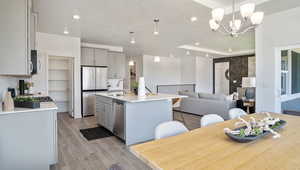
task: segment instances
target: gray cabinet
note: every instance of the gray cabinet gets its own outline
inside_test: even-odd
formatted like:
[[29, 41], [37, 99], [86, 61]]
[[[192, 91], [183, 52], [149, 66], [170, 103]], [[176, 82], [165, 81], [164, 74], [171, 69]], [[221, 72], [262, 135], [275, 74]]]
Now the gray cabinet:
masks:
[[87, 48], [85, 47], [81, 49], [81, 65], [92, 66], [94, 66], [94, 49], [92, 48]]
[[101, 49], [94, 49], [94, 54], [95, 66], [106, 66], [108, 65], [108, 61], [107, 50]]
[[1, 24], [0, 31], [0, 49], [1, 53], [0, 60], [0, 74], [5, 75], [29, 75], [30, 71], [29, 68], [30, 59], [29, 61], [30, 51], [30, 35], [35, 33], [31, 31], [30, 23], [31, 15], [31, 0], [0, 0], [0, 20]]
[[111, 99], [99, 96], [96, 96], [96, 116], [98, 124], [102, 126], [111, 131], [113, 130], [113, 127], [110, 122], [111, 120], [110, 116], [112, 115], [113, 111], [112, 101]]
[[124, 79], [125, 77], [125, 65], [126, 67], [125, 55], [124, 53], [114, 52], [109, 52], [108, 55], [108, 78], [112, 78], [110, 79], [117, 78]]
[[108, 65], [108, 61], [107, 50], [103, 49], [91, 48], [87, 47], [83, 47], [81, 50], [81, 65], [90, 66], [106, 66]]

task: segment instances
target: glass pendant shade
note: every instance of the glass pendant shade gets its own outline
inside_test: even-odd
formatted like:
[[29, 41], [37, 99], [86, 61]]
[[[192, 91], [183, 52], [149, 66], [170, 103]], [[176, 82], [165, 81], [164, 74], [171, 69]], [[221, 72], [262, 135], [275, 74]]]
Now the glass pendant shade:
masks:
[[240, 29], [242, 21], [241, 23], [241, 20], [235, 20], [234, 23], [234, 25], [232, 21], [230, 21], [230, 28], [234, 31], [238, 31]]
[[135, 44], [135, 39], [136, 38], [132, 37], [130, 42], [131, 44]]
[[212, 13], [212, 19], [213, 19], [218, 22], [222, 21], [223, 17], [224, 17], [225, 11], [223, 8], [217, 8], [213, 10]]
[[264, 16], [264, 12], [255, 12], [251, 17], [251, 23], [254, 25], [258, 25], [262, 23]]
[[220, 26], [220, 25], [216, 23], [214, 19], [211, 19], [209, 22], [210, 28], [214, 31], [216, 31]]
[[240, 7], [240, 12], [242, 17], [245, 18], [250, 18], [253, 14], [255, 10], [255, 4], [253, 3], [249, 3], [245, 4], [241, 6]]

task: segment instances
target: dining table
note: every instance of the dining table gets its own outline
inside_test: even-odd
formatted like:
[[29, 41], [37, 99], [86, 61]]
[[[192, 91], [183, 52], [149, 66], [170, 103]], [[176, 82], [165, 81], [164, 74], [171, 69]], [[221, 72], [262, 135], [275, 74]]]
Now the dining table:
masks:
[[[278, 118], [287, 122], [285, 126], [277, 131], [281, 136], [280, 138], [273, 138], [273, 134], [269, 134], [257, 140], [247, 143], [239, 143], [232, 140], [224, 133], [224, 128], [236, 129], [235, 123], [239, 121], [238, 119], [229, 120], [193, 130], [179, 135], [130, 146], [130, 151], [139, 159], [146, 163], [150, 168], [160, 170], [300, 170], [300, 117], [284, 114], [270, 113], [271, 117]], [[267, 115], [264, 113], [257, 113], [241, 117], [246, 120], [250, 120], [250, 117], [254, 117], [257, 120], [263, 119]]]

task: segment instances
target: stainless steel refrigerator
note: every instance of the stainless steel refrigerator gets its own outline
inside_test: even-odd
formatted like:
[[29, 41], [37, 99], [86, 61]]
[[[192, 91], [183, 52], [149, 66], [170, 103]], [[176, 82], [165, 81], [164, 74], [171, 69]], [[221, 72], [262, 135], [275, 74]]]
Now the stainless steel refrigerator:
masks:
[[81, 85], [82, 91], [81, 89], [82, 111], [82, 115], [83, 117], [95, 115], [95, 107], [96, 99], [95, 94], [100, 91], [107, 91], [107, 72], [108, 68], [105, 66], [82, 66], [81, 69]]

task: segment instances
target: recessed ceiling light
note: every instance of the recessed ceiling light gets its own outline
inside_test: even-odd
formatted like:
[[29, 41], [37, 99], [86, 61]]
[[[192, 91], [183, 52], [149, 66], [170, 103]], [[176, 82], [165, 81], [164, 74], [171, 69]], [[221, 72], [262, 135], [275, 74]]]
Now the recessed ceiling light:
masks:
[[209, 54], [206, 54], [207, 59], [209, 56]]
[[63, 33], [67, 35], [68, 34], [69, 34], [68, 28], [69, 27], [65, 26], [64, 31]]
[[80, 15], [76, 14], [74, 14], [73, 17], [74, 20], [79, 20], [80, 19]]
[[196, 22], [198, 19], [198, 18], [194, 16], [190, 18], [191, 23], [192, 22]]
[[198, 42], [196, 42], [195, 45], [198, 46], [201, 44]]
[[229, 53], [233, 52], [232, 48], [229, 48], [228, 51]]
[[190, 55], [190, 51], [186, 51], [186, 55]]

